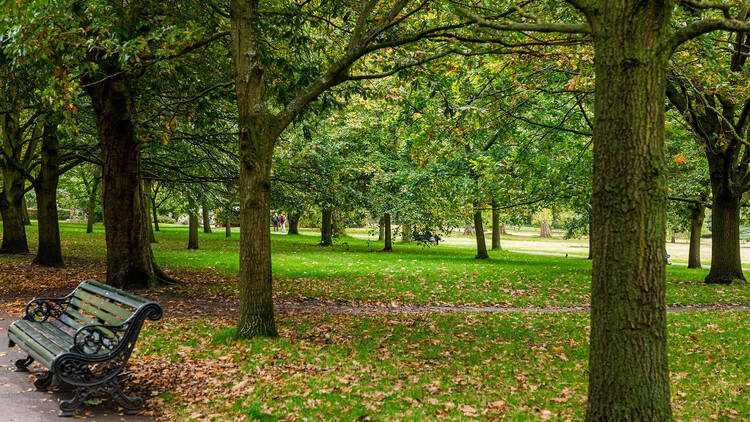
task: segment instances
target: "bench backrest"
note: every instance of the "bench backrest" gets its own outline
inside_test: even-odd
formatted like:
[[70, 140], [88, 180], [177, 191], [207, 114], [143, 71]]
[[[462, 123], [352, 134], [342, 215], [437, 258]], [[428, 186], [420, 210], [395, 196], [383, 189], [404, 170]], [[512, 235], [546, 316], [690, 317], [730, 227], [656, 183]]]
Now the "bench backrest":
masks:
[[64, 313], [59, 320], [75, 330], [85, 325], [91, 324], [118, 325], [130, 318], [140, 306], [149, 302], [148, 300], [113, 287], [93, 280], [86, 280], [79, 285], [73, 293], [70, 301]]

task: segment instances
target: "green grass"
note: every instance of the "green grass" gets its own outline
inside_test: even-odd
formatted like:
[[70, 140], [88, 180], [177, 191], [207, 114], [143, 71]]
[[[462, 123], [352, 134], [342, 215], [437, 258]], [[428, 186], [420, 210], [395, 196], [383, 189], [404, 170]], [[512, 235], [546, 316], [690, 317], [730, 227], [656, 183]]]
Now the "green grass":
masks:
[[[234, 341], [232, 326], [217, 320], [166, 322], [146, 328], [139, 350], [135, 377], [148, 376], [149, 367], [139, 362], [153, 362], [164, 371], [161, 376], [181, 375], [180, 384], [170, 387], [177, 391], [169, 405], [174, 419], [232, 420], [242, 415], [263, 420], [297, 419], [320, 420], [353, 420], [369, 416], [376, 420], [406, 420], [499, 418], [512, 421], [552, 419], [581, 421], [585, 407], [588, 348], [588, 313], [526, 314], [432, 314], [420, 315], [310, 315], [278, 318], [282, 338]], [[675, 418], [683, 420], [747, 420], [750, 416], [750, 402], [745, 398], [750, 381], [750, 350], [747, 346], [750, 342], [750, 314], [743, 312], [687, 312], [668, 315], [672, 398]], [[199, 369], [188, 375], [182, 369], [185, 362]]]
[[[381, 253], [382, 243], [353, 238], [343, 238], [327, 249], [316, 245], [319, 239], [313, 232], [302, 236], [271, 235], [274, 288], [277, 296], [287, 298], [325, 298], [351, 301], [438, 304], [459, 304], [560, 307], [585, 305], [589, 303], [591, 261], [577, 258], [549, 257], [499, 251], [490, 251], [491, 260], [476, 260], [474, 248], [459, 246], [424, 247], [416, 244], [394, 243], [394, 253]], [[200, 233], [200, 250], [186, 250], [187, 226], [162, 225], [162, 231], [155, 233], [159, 243], [152, 246], [158, 263], [175, 271], [197, 274], [185, 277], [205, 283], [177, 286], [193, 293], [216, 293], [235, 294], [237, 286], [239, 236], [235, 228], [232, 239], [226, 239], [223, 229], [211, 234]], [[750, 304], [750, 285], [708, 286], [701, 283], [708, 271], [671, 266], [667, 268], [667, 303], [672, 305], [715, 304]], [[101, 225], [97, 225], [94, 234], [85, 234], [85, 224], [65, 223], [61, 225], [64, 255], [103, 261], [105, 254], [104, 233]], [[30, 245], [36, 242], [35, 225], [29, 229]], [[544, 249], [544, 240], [538, 243]]]

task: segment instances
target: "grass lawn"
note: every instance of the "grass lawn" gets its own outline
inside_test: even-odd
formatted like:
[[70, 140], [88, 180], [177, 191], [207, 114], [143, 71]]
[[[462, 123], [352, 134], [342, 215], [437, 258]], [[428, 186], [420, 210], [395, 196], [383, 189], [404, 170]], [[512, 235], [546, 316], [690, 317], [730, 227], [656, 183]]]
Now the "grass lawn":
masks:
[[[444, 419], [459, 420], [498, 419], [515, 421], [538, 420], [581, 420], [585, 408], [589, 317], [587, 313], [531, 314], [486, 314], [436, 313], [419, 315], [315, 315], [279, 317], [280, 338], [234, 342], [231, 320], [170, 321], [147, 325], [131, 375], [143, 389], [152, 393], [151, 407], [167, 409], [173, 419], [182, 420], [286, 420], [413, 420]], [[750, 406], [746, 393], [750, 385], [750, 345], [749, 312], [690, 312], [669, 314], [669, 342], [673, 409], [676, 420], [749, 420]]]
[[[144, 394], [150, 412], [169, 420], [423, 420], [427, 419], [580, 420], [585, 410], [589, 313], [509, 313], [345, 314], [295, 313], [278, 316], [280, 339], [233, 340], [235, 318], [171, 317], [146, 324], [128, 371], [127, 387]], [[581, 306], [589, 303], [590, 264], [589, 260], [491, 251], [491, 261], [475, 261], [472, 246], [450, 245], [429, 248], [396, 243], [394, 253], [381, 253], [382, 243], [347, 237], [328, 249], [317, 246], [318, 237], [311, 232], [301, 236], [271, 236], [276, 298], [292, 300], [314, 298], [360, 302], [397, 302], [407, 304], [495, 304], [511, 306]], [[745, 398], [750, 387], [750, 312], [693, 311], [668, 314], [673, 410], [678, 420], [750, 420], [750, 402]], [[235, 294], [238, 265], [238, 235], [226, 240], [223, 231], [200, 235], [200, 250], [186, 251], [187, 227], [164, 225], [153, 248], [157, 261], [187, 283], [161, 288], [162, 293], [178, 293], [188, 303], [194, 295]], [[71, 287], [87, 277], [103, 278], [105, 249], [103, 229], [87, 235], [83, 224], [61, 224], [66, 269], [44, 269], [30, 264], [31, 256], [0, 256], [0, 297], [28, 296], [41, 289]], [[701, 283], [707, 271], [668, 266], [667, 302], [671, 304], [750, 304], [750, 286], [706, 286]], [[30, 246], [35, 247], [36, 233], [33, 225], [29, 230]]]

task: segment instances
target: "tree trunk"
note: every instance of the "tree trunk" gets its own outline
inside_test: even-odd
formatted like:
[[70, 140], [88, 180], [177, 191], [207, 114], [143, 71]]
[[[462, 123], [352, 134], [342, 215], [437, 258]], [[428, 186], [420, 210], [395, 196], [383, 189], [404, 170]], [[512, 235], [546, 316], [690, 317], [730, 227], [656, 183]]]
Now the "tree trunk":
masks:
[[128, 87], [128, 76], [124, 74], [102, 79], [98, 77], [84, 78], [85, 91], [90, 95], [102, 151], [102, 186], [103, 212], [107, 250], [107, 283], [116, 287], [126, 289], [152, 286], [157, 282], [153, 257], [149, 241], [149, 234], [141, 180], [141, 142], [134, 138], [133, 116], [134, 106]]
[[389, 213], [385, 213], [383, 218], [384, 224], [384, 247], [383, 252], [392, 252], [392, 234], [391, 217]]
[[506, 225], [503, 221], [501, 224], [500, 222], [500, 234], [503, 235], [508, 235]]
[[482, 213], [479, 209], [479, 203], [475, 201], [474, 204], [475, 209], [473, 217], [474, 223], [474, 228], [477, 245], [477, 252], [476, 259], [487, 259], [489, 258], [486, 246], [486, 242], [482, 219]]
[[320, 246], [332, 246], [332, 210], [324, 208], [321, 215], [321, 239]]
[[289, 214], [288, 224], [289, 222], [288, 235], [299, 235], [299, 223], [301, 216], [301, 214], [297, 212], [293, 212]]
[[705, 206], [702, 204], [696, 204], [691, 211], [690, 245], [689, 250], [688, 268], [701, 268], [700, 250], [701, 246], [701, 231], [702, 231], [705, 214]]
[[669, 54], [663, 46], [670, 33], [671, 3], [629, 0], [613, 0], [587, 12], [592, 23], [595, 52], [595, 98], [593, 204], [594, 248], [591, 299], [591, 323], [589, 365], [589, 383], [586, 418], [590, 421], [636, 420], [641, 421], [671, 421], [669, 373], [667, 358], [664, 255], [666, 190], [664, 176], [664, 109], [666, 70]]
[[589, 253], [587, 259], [592, 260], [593, 260], [593, 252], [594, 248], [593, 235], [594, 231], [593, 224], [593, 218], [590, 211], [589, 210], [588, 219], [589, 230], [588, 233]]
[[404, 222], [402, 225], [402, 242], [407, 243], [411, 242], [412, 240], [412, 227], [408, 222]]
[[276, 121], [268, 109], [264, 92], [263, 62], [262, 64], [260, 17], [257, 0], [246, 1], [231, 0], [231, 37], [232, 59], [238, 108], [240, 177], [239, 201], [240, 205], [240, 236], [239, 315], [236, 336], [241, 339], [257, 336], [277, 336], [272, 297], [271, 245], [269, 228], [271, 180], [270, 176], [274, 144], [277, 136]]
[[0, 247], [0, 253], [7, 254], [27, 253], [29, 252], [23, 219], [23, 192], [25, 180], [21, 173], [9, 166], [2, 169], [3, 189], [0, 195], [0, 212], [2, 213], [3, 227], [3, 233], [2, 244]]
[[465, 226], [463, 233], [468, 236], [474, 234], [472, 225], [467, 223]]
[[498, 250], [502, 249], [500, 243], [500, 236], [502, 232], [500, 224], [499, 211], [497, 207], [497, 204], [494, 200], [492, 203], [492, 229], [491, 250]]
[[332, 225], [332, 235], [337, 238], [341, 237], [346, 236], [346, 230], [342, 222], [341, 213], [337, 210], [333, 210], [331, 219]]
[[540, 224], [540, 237], [545, 238], [550, 238], [551, 236], [550, 223], [546, 221], [542, 221]]
[[731, 180], [728, 174], [731, 170], [731, 160], [720, 157], [709, 157], [709, 165], [712, 188], [712, 252], [710, 272], [705, 279], [706, 284], [730, 284], [735, 280], [745, 280], [742, 268], [740, 252], [739, 232], [740, 220], [740, 206], [741, 194], [737, 194], [733, 191]]
[[378, 241], [382, 241], [384, 240], [385, 230], [384, 219], [381, 217], [378, 224], [379, 226], [378, 237]]
[[42, 163], [39, 175], [34, 184], [34, 189], [37, 197], [38, 245], [37, 254], [33, 262], [40, 265], [50, 267], [64, 267], [62, 255], [56, 197], [59, 175], [59, 144], [55, 128], [50, 124], [45, 124], [41, 150]]
[[99, 183], [100, 183], [100, 178], [95, 176], [92, 182], [92, 188], [89, 193], [89, 197], [87, 213], [87, 228], [86, 233], [92, 233], [95, 222], [96, 199], [97, 199]]
[[203, 229], [204, 233], [212, 233], [210, 220], [210, 216], [206, 201], [202, 201], [202, 211]]
[[225, 234], [226, 238], [231, 238], [231, 231], [232, 233], [231, 226], [231, 220], [229, 216], [227, 216], [225, 220]]
[[194, 201], [190, 200], [188, 213], [189, 219], [189, 236], [187, 249], [199, 249], [198, 228], [198, 218], [196, 206]]
[[24, 225], [28, 226], [31, 225], [31, 221], [29, 216], [27, 202], [24, 195], [22, 198], [22, 209], [21, 207], [22, 212], [22, 216], [24, 224]]
[[160, 231], [158, 217], [158, 212], [156, 204], [155, 204], [152, 199], [151, 203], [151, 207], [153, 219], [153, 230], [156, 231]]
[[676, 243], [676, 238], [674, 234], [672, 234], [671, 237], [670, 243], [674, 243], [672, 244]]
[[145, 203], [144, 205], [145, 209], [145, 216], [147, 220], [147, 228], [149, 235], [149, 243], [157, 243], [154, 233], [153, 227], [151, 223], [151, 214], [149, 211], [153, 208], [151, 203], [152, 181], [151, 179], [144, 179], [143, 184], [144, 195], [143, 195]]

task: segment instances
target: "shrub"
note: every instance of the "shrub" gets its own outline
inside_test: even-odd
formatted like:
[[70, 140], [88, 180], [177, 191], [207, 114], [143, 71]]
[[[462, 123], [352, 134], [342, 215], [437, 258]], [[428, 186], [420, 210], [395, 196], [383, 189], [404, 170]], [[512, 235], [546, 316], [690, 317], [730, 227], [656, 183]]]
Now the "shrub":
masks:
[[57, 210], [58, 214], [58, 220], [66, 220], [70, 219], [71, 215], [71, 210], [69, 209], [59, 209]]
[[158, 221], [159, 223], [172, 224], [176, 223], [176, 220], [166, 215], [158, 215]]

